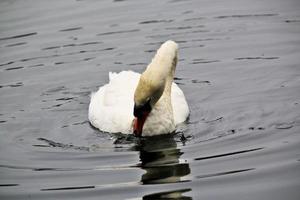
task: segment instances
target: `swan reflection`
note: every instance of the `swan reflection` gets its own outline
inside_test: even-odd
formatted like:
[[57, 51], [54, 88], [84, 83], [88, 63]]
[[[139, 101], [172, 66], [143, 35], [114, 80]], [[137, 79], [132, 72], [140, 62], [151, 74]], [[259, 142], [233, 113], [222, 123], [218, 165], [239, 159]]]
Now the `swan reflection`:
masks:
[[189, 165], [186, 161], [182, 161], [179, 157], [183, 154], [179, 148], [177, 148], [177, 144], [172, 135], [165, 136], [157, 136], [149, 138], [144, 139], [140, 141], [140, 145], [138, 146], [140, 153], [140, 161], [141, 159], [140, 167], [146, 171], [141, 178], [141, 184], [153, 184], [172, 183], [186, 181], [182, 178], [190, 173], [190, 169]]
[[191, 189], [179, 189], [181, 190], [177, 190], [165, 192], [155, 193], [143, 196], [143, 200], [192, 200], [192, 197], [187, 196], [184, 194], [183, 193], [191, 191]]

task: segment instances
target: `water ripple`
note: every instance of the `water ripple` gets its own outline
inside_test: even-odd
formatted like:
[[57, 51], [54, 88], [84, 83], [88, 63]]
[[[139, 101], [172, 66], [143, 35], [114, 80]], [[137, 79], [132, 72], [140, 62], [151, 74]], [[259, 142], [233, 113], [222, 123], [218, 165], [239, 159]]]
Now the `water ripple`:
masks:
[[250, 149], [246, 150], [238, 151], [227, 153], [215, 155], [202, 157], [197, 158], [193, 159], [198, 161], [201, 160], [203, 160], [212, 159], [222, 157], [230, 156], [240, 154], [251, 152], [261, 150], [265, 148], [253, 148], [255, 149]]
[[249, 168], [245, 169], [234, 170], [223, 172], [213, 173], [209, 174], [201, 175], [196, 176], [197, 179], [208, 178], [213, 177], [217, 177], [226, 175], [240, 173], [250, 171], [255, 170], [255, 168]]
[[37, 32], [31, 32], [33, 33], [29, 33], [17, 35], [11, 36], [0, 38], [0, 41], [3, 40], [17, 39], [20, 38], [27, 37], [35, 35], [37, 35]]

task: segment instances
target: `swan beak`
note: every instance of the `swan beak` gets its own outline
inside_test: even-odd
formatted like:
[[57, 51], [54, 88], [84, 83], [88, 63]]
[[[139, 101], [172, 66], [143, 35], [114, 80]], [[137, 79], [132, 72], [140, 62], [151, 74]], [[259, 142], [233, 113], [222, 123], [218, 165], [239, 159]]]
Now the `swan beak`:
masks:
[[133, 132], [136, 137], [141, 137], [143, 128], [145, 122], [147, 117], [148, 117], [149, 113], [150, 112], [143, 112], [143, 114], [141, 116], [137, 117], [135, 117], [134, 122], [133, 128]]

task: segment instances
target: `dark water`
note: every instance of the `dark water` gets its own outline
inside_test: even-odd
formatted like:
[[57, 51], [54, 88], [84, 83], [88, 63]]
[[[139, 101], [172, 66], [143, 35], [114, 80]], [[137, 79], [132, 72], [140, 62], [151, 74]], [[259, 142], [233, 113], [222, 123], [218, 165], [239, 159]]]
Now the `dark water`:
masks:
[[[148, 200], [157, 199], [299, 199], [300, 193], [300, 2], [296, 0], [243, 0], [239, 1], [177, 0], [144, 1], [136, 0], [71, 1], [3, 0], [0, 5], [0, 199], [141, 199]], [[178, 134], [139, 140], [132, 137], [102, 133], [92, 128], [86, 120], [90, 93], [107, 82], [109, 71], [120, 71], [130, 69], [141, 73], [161, 43], [169, 38], [177, 41], [180, 46], [180, 58], [175, 80], [185, 93], [191, 110], [191, 115], [188, 123], [178, 128]]]

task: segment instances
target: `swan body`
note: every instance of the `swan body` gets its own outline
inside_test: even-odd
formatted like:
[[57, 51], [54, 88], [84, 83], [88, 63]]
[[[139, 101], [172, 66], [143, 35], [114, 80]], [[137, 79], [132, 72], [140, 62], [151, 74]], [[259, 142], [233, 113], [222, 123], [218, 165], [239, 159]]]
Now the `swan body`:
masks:
[[172, 41], [167, 41], [160, 47], [152, 61], [148, 66], [144, 73], [140, 74], [132, 71], [123, 71], [119, 73], [109, 73], [109, 83], [99, 88], [97, 92], [92, 93], [89, 108], [89, 120], [93, 126], [103, 131], [115, 133], [119, 132], [127, 134], [132, 133], [139, 118], [134, 116], [138, 110], [137, 108], [141, 107], [148, 102], [151, 109], [142, 124], [140, 132], [143, 136], [150, 136], [169, 133], [174, 131], [177, 125], [185, 121], [189, 114], [189, 108], [182, 90], [173, 82], [173, 78], [177, 61], [177, 44]]

